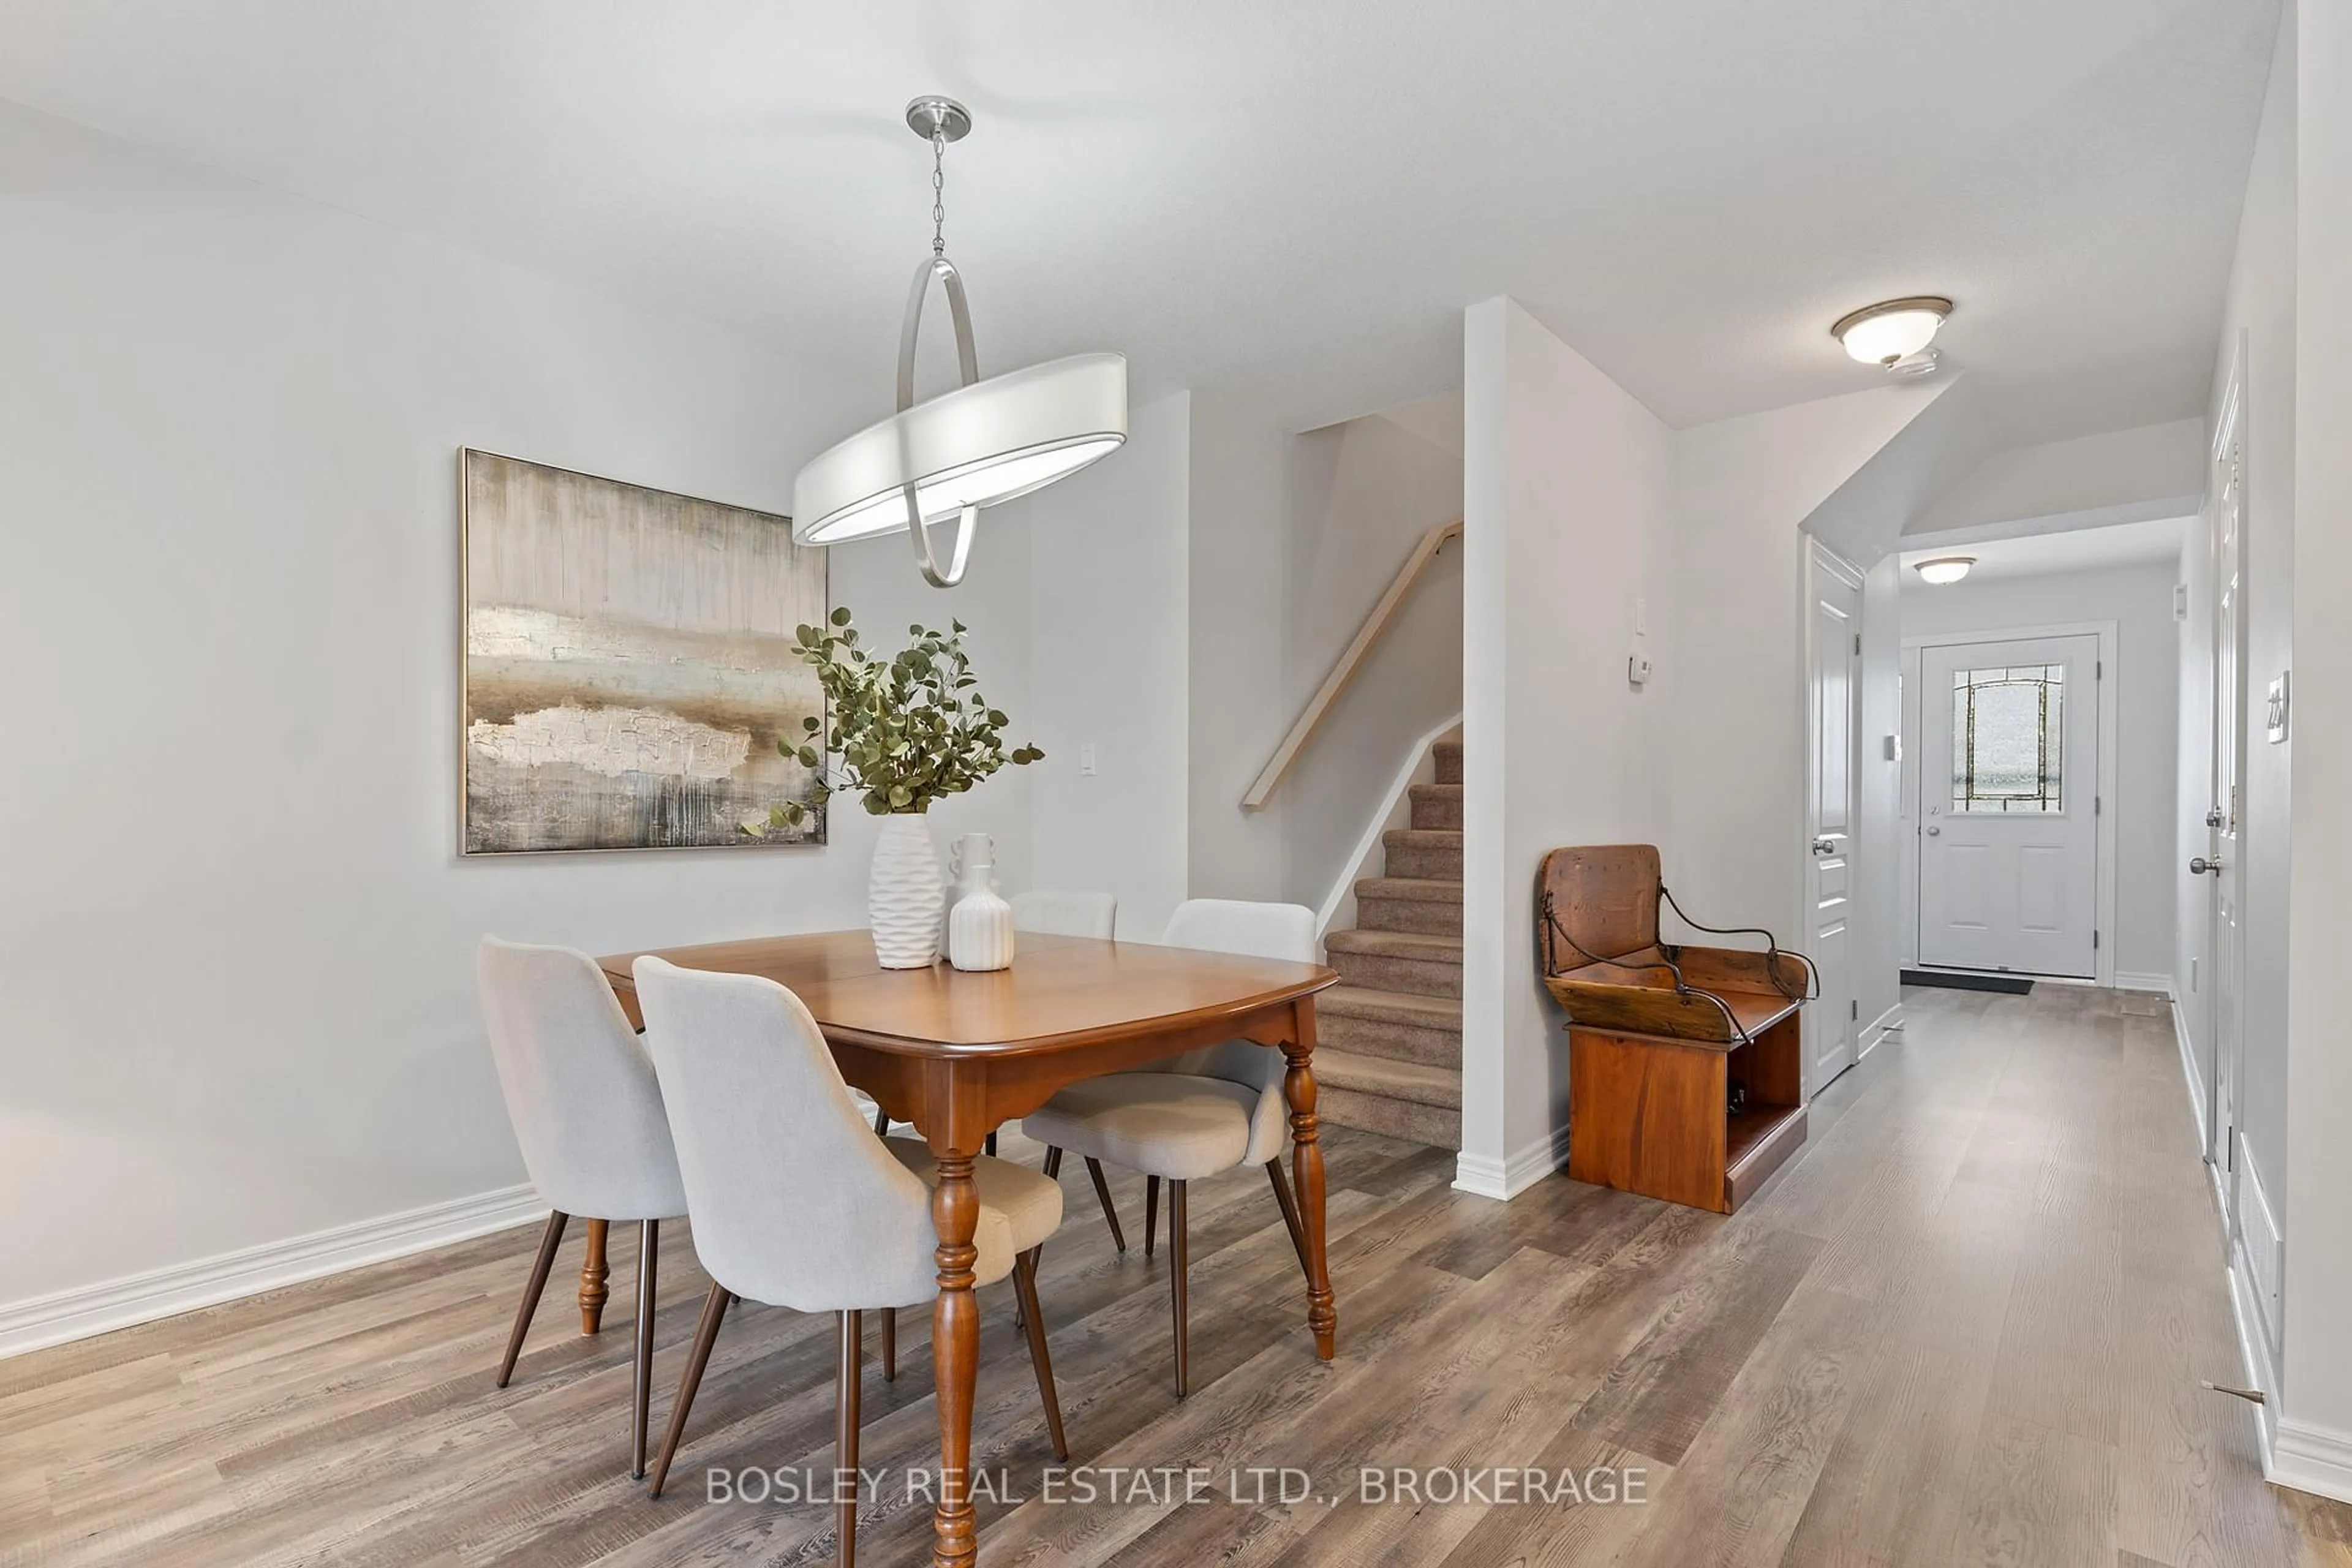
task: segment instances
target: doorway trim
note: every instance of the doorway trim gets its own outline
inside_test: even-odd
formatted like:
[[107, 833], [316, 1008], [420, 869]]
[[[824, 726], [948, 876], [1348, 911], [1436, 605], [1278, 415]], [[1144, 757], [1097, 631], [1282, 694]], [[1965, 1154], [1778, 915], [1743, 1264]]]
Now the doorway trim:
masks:
[[1902, 637], [1904, 776], [1900, 784], [1903, 955], [1906, 967], [1919, 964], [1920, 827], [1924, 818], [1923, 740], [1923, 649], [1929, 647], [2072, 636], [2096, 636], [2098, 643], [2097, 763], [2100, 781], [2095, 817], [2095, 973], [2091, 984], [2109, 989], [2116, 985], [2117, 812], [2105, 809], [2105, 796], [2116, 793], [2119, 784], [2118, 702], [2105, 679], [2105, 667], [2117, 663], [2118, 632], [2116, 621], [2107, 620], [1984, 629], [1967, 633], [1908, 636]]

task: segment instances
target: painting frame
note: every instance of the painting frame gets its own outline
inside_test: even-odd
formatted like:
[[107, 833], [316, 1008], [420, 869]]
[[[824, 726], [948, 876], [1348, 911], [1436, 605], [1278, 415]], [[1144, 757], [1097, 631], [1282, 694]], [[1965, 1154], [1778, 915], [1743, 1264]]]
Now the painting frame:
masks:
[[[476, 534], [490, 521], [476, 515], [474, 478], [477, 461], [517, 466], [568, 481], [756, 520], [777, 530], [780, 539], [790, 541], [791, 522], [787, 515], [461, 443], [454, 464], [457, 498], [457, 702], [456, 851], [463, 860], [501, 860], [518, 857], [625, 854], [688, 850], [824, 848], [828, 839], [828, 814], [823, 802], [798, 795], [810, 810], [807, 823], [798, 829], [763, 836], [742, 832], [697, 842], [484, 845], [476, 830], [476, 749], [474, 731], [477, 700], [475, 635], [478, 584], [475, 563]], [[795, 559], [805, 558], [813, 582], [812, 623], [823, 624], [831, 609], [830, 556], [824, 549], [793, 545]], [[801, 679], [813, 700], [812, 710], [821, 726], [829, 721], [828, 702], [813, 669]]]

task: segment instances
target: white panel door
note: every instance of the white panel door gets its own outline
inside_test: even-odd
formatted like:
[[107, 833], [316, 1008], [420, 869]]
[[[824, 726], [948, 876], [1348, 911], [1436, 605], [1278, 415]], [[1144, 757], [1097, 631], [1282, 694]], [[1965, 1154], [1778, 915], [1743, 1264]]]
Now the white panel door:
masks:
[[1808, 795], [1810, 952], [1819, 969], [1821, 997], [1805, 1012], [1811, 1052], [1806, 1075], [1808, 1093], [1816, 1092], [1856, 1060], [1858, 1048], [1858, 985], [1852, 926], [1855, 878], [1858, 713], [1862, 595], [1861, 576], [1815, 542], [1810, 548], [1809, 590], [1810, 787]]
[[2236, 1158], [2241, 1049], [2241, 1001], [2243, 936], [2241, 905], [2241, 818], [2245, 735], [2242, 648], [2242, 437], [2233, 374], [2215, 459], [2211, 492], [2218, 498], [2212, 524], [2215, 552], [2211, 761], [2212, 804], [2204, 819], [2210, 834], [2208, 855], [2191, 862], [2190, 869], [2210, 879], [2207, 994], [2213, 1076], [2209, 1093], [2208, 1159], [2222, 1166], [2225, 1188], [2224, 1261], [2232, 1261], [2240, 1223], [2241, 1162]]
[[2089, 635], [1931, 645], [1922, 649], [1919, 895], [1919, 957], [1924, 965], [2091, 978], [2096, 971], [2098, 704], [2103, 683], [2097, 636]]

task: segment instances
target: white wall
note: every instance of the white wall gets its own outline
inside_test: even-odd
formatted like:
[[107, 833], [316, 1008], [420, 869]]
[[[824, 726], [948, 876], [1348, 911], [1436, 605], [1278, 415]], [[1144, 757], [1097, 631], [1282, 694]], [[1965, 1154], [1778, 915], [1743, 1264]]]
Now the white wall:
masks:
[[[2102, 700], [2116, 703], [2118, 761], [2115, 777], [2103, 780], [2099, 790], [2116, 820], [2116, 930], [2109, 934], [2118, 977], [2171, 976], [2176, 932], [2180, 636], [2172, 610], [2177, 562], [2125, 563], [2105, 569], [1971, 579], [1941, 587], [1923, 584], [1912, 573], [1899, 593], [1904, 637], [1980, 636], [2062, 624], [2110, 621], [2117, 624], [2117, 650], [2101, 689]], [[1906, 958], [1916, 958], [1916, 902], [1897, 910]], [[1906, 755], [1923, 758], [1921, 704], [1914, 703]], [[1916, 865], [1916, 835], [1904, 835], [1900, 846]], [[1932, 709], [1923, 721], [1948, 721], [1948, 712]], [[1916, 899], [1916, 877], [1906, 878], [1907, 899]]]
[[[7, 664], [5, 811], [18, 828], [1, 844], [0, 1225], [10, 1252], [1, 1295], [14, 1301], [521, 1182], [472, 992], [473, 944], [487, 931], [603, 950], [858, 922], [873, 819], [842, 809], [830, 849], [457, 858], [457, 450], [462, 442], [755, 507], [785, 510], [796, 461], [874, 411], [828, 405], [832, 383], [696, 322], [646, 314], [455, 249], [0, 106], [0, 471], [8, 475], [10, 563], [0, 574], [0, 655]], [[1025, 721], [1030, 565], [1024, 527], [1007, 520], [984, 532], [969, 586], [945, 595], [921, 585], [900, 538], [835, 552], [832, 594], [880, 632], [957, 614], [970, 624], [983, 690]], [[1026, 873], [1030, 785], [1017, 771], [941, 809], [940, 831], [995, 830], [1014, 878]]]
[[[1506, 297], [1475, 305], [1465, 314], [1465, 875], [1463, 1143], [1456, 1184], [1504, 1196], [1549, 1173], [1566, 1116], [1566, 1050], [1561, 1015], [1540, 988], [1531, 882], [1542, 853], [1559, 845], [1663, 841], [1668, 819], [1666, 722], [1674, 697], [1673, 489], [1668, 432], [1656, 417]], [[1627, 684], [1626, 658], [1641, 647], [1658, 671], [1645, 690]], [[1637, 613], [1645, 605], [1647, 636], [1636, 633]]]
[[[1131, 409], [1129, 439], [1120, 453], [1029, 499], [1033, 630], [1030, 686], [1034, 737], [1048, 755], [1031, 769], [1034, 839], [1033, 879], [1036, 886], [1112, 891], [1119, 900], [1119, 935], [1129, 940], [1157, 941], [1188, 889], [1190, 463], [1191, 397], [1181, 393]], [[1097, 773], [1081, 773], [1081, 748], [1094, 749]]]
[[1188, 859], [1191, 889], [1195, 896], [1279, 900], [1288, 896], [1284, 832], [1290, 803], [1279, 795], [1265, 811], [1244, 814], [1239, 803], [1296, 715], [1286, 693], [1288, 575], [1294, 438], [1291, 431], [1265, 407], [1229, 389], [1194, 388], [1192, 400], [1190, 578]]
[[[2293, 1226], [2284, 1277], [2285, 1384], [2278, 1441], [2279, 1468], [2288, 1479], [2352, 1500], [2352, 1337], [2345, 1332], [2347, 1303], [2352, 1301], [2352, 1187], [2343, 1160], [2344, 1108], [2352, 1101], [2352, 1032], [2343, 1007], [2343, 956], [2352, 946], [2352, 622], [2346, 616], [2342, 593], [2352, 574], [2352, 308], [2343, 290], [2352, 268], [2352, 8], [2340, 0], [2303, 0], [2294, 52], [2298, 121], [2296, 177], [2294, 426], [2304, 437], [2294, 450], [2293, 741], [2284, 747], [2254, 743], [2252, 750], [2291, 756], [2293, 860], [2288, 983], [2289, 1076], [2286, 1190], [2280, 1200]], [[2281, 666], [2256, 660], [2250, 671], [2258, 724], [2263, 687]]]
[[[1450, 397], [1307, 433], [1296, 441], [1286, 690], [1294, 722], [1411, 552], [1430, 528], [1460, 517], [1463, 500], [1458, 399]], [[1457, 543], [1432, 562], [1349, 689], [1329, 712], [1278, 792], [1286, 805], [1286, 878], [1289, 899], [1318, 909], [1347, 871], [1362, 834], [1385, 805], [1385, 792], [1422, 738], [1461, 711], [1464, 692], [1462, 552]]]
[[[1902, 917], [1903, 853], [1909, 837], [1902, 800], [1903, 763], [1886, 756], [1885, 740], [1902, 731], [1900, 567], [1898, 558], [1890, 554], [1864, 573], [1857, 783], [1855, 917], [1851, 925], [1862, 1051], [1872, 1049], [1900, 1016], [1903, 939], [1907, 923]], [[1906, 741], [1906, 755], [1916, 755]]]
[[[1669, 877], [1686, 907], [1710, 923], [1766, 925], [1794, 942], [1804, 928], [1801, 885], [1804, 816], [1803, 522], [1955, 384], [1912, 382], [1680, 431], [1674, 436], [1676, 713], [1668, 744], [1671, 838], [1666, 847]], [[1882, 629], [1867, 625], [1875, 595], [1865, 590], [1865, 686], [1882, 688], [1888, 669]], [[1883, 722], [1883, 703], [1868, 710]]]

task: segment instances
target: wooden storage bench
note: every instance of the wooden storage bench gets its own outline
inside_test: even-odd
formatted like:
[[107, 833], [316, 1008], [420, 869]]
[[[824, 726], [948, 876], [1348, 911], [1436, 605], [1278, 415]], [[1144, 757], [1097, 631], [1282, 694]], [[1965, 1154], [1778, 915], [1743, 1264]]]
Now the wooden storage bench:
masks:
[[[1764, 952], [1661, 943], [1657, 930], [1663, 888], [1657, 851], [1647, 845], [1555, 849], [1544, 861], [1538, 893], [1547, 986], [1570, 1016], [1570, 1178], [1729, 1214], [1801, 1145], [1805, 1133], [1800, 1010], [1813, 990], [1808, 961], [1771, 945]], [[1744, 1089], [1743, 1103], [1732, 1108], [1733, 1085]]]

